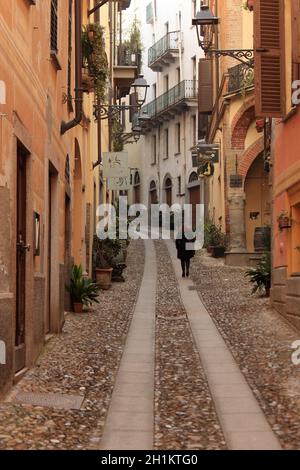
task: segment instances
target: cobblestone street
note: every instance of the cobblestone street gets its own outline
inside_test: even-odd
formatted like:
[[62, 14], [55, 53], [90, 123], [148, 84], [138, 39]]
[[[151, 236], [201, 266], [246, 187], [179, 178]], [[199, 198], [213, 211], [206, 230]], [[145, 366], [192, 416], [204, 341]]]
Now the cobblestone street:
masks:
[[63, 335], [50, 339], [36, 366], [26, 374], [6, 400], [0, 406], [0, 449], [154, 449], [158, 450], [247, 449], [298, 449], [300, 444], [299, 411], [299, 369], [291, 364], [291, 343], [297, 339], [297, 332], [270, 309], [268, 299], [250, 296], [250, 287], [242, 269], [230, 268], [204, 254], [198, 254], [192, 265], [192, 279], [182, 279], [179, 264], [175, 256], [174, 243], [161, 241], [144, 243], [140, 241], [130, 244], [125, 284], [113, 284], [112, 290], [101, 293], [99, 306], [83, 314], [67, 314]]

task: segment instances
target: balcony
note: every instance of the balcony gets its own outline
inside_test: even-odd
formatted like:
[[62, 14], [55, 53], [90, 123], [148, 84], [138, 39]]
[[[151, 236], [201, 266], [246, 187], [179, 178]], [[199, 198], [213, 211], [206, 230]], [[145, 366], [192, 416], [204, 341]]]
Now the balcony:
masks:
[[167, 66], [171, 63], [175, 62], [175, 59], [179, 57], [180, 39], [180, 32], [178, 31], [168, 33], [162, 38], [149, 49], [148, 54], [148, 65], [153, 71], [158, 72], [162, 70], [164, 66]]
[[141, 115], [148, 116], [147, 123], [142, 123], [144, 130], [157, 126], [165, 121], [169, 121], [179, 114], [191, 107], [197, 108], [198, 102], [198, 81], [194, 80], [185, 80], [180, 83], [153, 101], [144, 106], [141, 111]]
[[122, 11], [128, 9], [130, 7], [131, 1], [132, 0], [119, 0], [118, 5], [118, 11]]
[[131, 49], [122, 45], [117, 47], [117, 52], [115, 60], [114, 71], [114, 81], [117, 92], [116, 96], [120, 98], [124, 97], [129, 94], [130, 89], [133, 82], [137, 77], [139, 73], [141, 66], [141, 53], [135, 53], [131, 51]]
[[248, 89], [254, 86], [254, 73], [252, 69], [243, 64], [240, 64], [235, 66], [228, 69], [229, 80], [228, 81], [228, 93], [238, 93], [236, 92], [246, 93], [247, 89]]

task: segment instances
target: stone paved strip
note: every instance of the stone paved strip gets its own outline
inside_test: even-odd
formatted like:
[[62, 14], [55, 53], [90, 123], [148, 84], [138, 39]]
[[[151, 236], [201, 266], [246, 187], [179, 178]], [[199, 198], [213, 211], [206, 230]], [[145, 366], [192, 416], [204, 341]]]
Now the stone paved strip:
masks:
[[217, 450], [226, 448], [225, 440], [220, 427], [205, 375], [200, 362], [199, 355], [193, 340], [186, 312], [182, 303], [175, 275], [168, 251], [164, 242], [156, 242], [157, 259], [158, 267], [156, 335], [156, 383], [155, 406], [155, 450]]
[[114, 390], [104, 430], [103, 438], [99, 448], [103, 450], [153, 450], [153, 420], [154, 412], [153, 408], [154, 398], [155, 318], [156, 272], [156, 258], [152, 240], [145, 243], [146, 248], [145, 271], [138, 299], [129, 332]]
[[192, 290], [193, 282], [189, 279], [182, 279], [180, 264], [176, 258], [176, 249], [173, 241], [168, 241], [167, 244], [173, 263], [181, 293], [182, 300], [186, 310], [207, 378], [227, 444], [230, 450], [280, 450], [281, 446], [267, 421], [256, 400], [250, 388], [210, 316], [201, 301], [196, 291]]

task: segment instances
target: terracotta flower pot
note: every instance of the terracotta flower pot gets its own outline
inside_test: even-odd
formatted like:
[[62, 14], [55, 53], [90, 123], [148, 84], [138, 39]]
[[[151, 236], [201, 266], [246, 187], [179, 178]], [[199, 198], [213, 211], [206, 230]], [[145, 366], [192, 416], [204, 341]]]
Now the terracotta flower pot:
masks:
[[250, 11], [253, 11], [254, 7], [254, 0], [247, 0], [247, 6]]
[[82, 313], [83, 311], [83, 303], [74, 302], [73, 305], [74, 314], [75, 313]]
[[112, 276], [113, 268], [105, 268], [107, 269], [96, 268], [96, 281], [99, 287], [103, 290], [109, 290], [111, 286], [112, 282]]

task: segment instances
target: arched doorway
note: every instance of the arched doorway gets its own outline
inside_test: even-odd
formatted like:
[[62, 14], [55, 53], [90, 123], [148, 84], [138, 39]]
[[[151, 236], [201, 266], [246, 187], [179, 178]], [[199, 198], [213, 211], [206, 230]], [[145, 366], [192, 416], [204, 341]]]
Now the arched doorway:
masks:
[[170, 208], [172, 205], [172, 180], [169, 176], [165, 178], [164, 191], [165, 189], [165, 202]]
[[83, 238], [82, 234], [83, 230], [83, 212], [82, 189], [82, 171], [81, 156], [80, 147], [76, 138], [75, 141], [75, 153], [74, 151], [75, 158], [74, 181], [74, 193], [73, 216], [73, 251], [74, 259], [76, 264], [83, 264], [83, 257], [82, 248]]
[[136, 204], [140, 204], [141, 202], [141, 181], [139, 172], [137, 171], [134, 176], [134, 185], [133, 183], [134, 191], [134, 203]]
[[188, 188], [189, 190], [189, 203], [192, 207], [192, 218], [193, 228], [195, 228], [197, 221], [197, 205], [199, 205], [201, 201], [200, 181], [196, 172], [194, 172], [190, 175]]
[[245, 194], [246, 198], [245, 209], [245, 217], [246, 235], [247, 251], [254, 252], [254, 237], [256, 228], [262, 228], [271, 225], [271, 194], [269, 182], [269, 174], [264, 169], [264, 164], [263, 155], [259, 154], [250, 167], [245, 180]]

